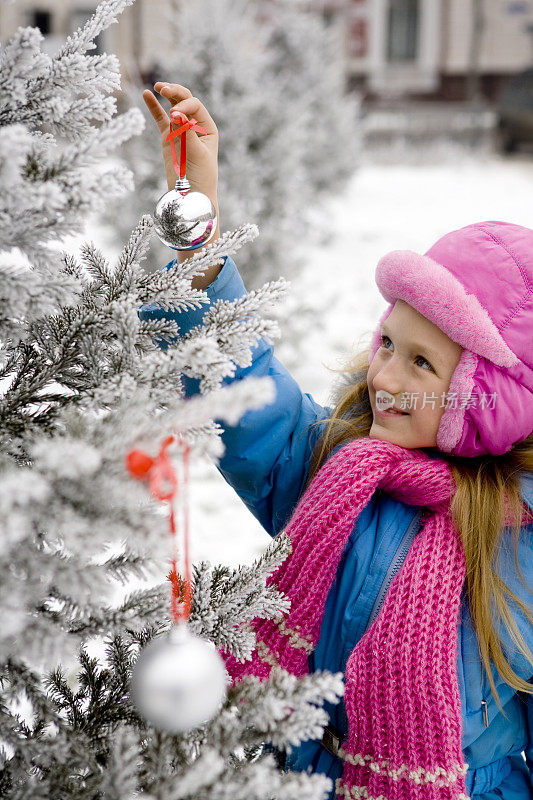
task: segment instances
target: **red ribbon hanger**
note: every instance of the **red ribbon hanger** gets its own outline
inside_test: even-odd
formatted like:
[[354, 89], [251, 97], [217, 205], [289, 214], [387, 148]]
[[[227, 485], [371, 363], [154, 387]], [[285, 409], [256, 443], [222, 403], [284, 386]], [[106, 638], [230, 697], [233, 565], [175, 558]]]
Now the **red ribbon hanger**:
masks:
[[[130, 450], [126, 457], [126, 466], [131, 475], [140, 480], [147, 480], [151, 494], [159, 500], [169, 503], [169, 521], [170, 533], [173, 538], [172, 567], [168, 577], [171, 583], [171, 610], [173, 619], [176, 624], [189, 618], [192, 601], [192, 585], [189, 552], [188, 485], [190, 447], [178, 435], [171, 435], [162, 442], [158, 455], [154, 458], [144, 451], [135, 449]], [[182, 580], [177, 570], [177, 536], [174, 506], [176, 496], [181, 500], [183, 515], [184, 546], [183, 555], [185, 579]], [[183, 465], [183, 475], [181, 497], [178, 493], [178, 478], [167, 453], [168, 447], [176, 441], [181, 449]]]
[[[186, 173], [186, 135], [181, 136], [188, 130], [191, 129], [198, 133], [207, 134], [207, 130], [199, 125], [195, 118], [188, 119], [183, 112], [175, 111], [171, 114], [175, 116], [180, 115], [183, 120], [187, 120], [176, 130], [172, 130], [173, 118], [170, 119], [170, 131], [165, 141], [170, 141], [173, 162], [176, 175], [180, 178], [184, 178]], [[181, 135], [180, 158], [180, 162], [178, 166], [177, 156], [174, 139]]]

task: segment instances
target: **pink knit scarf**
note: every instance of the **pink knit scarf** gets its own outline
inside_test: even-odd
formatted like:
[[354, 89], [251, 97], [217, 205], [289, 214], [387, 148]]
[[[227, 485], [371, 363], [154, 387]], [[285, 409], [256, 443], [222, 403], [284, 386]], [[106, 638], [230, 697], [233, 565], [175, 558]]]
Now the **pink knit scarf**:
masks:
[[313, 480], [295, 510], [286, 530], [294, 544], [292, 553], [268, 580], [291, 599], [291, 611], [276, 621], [255, 619], [252, 624], [258, 640], [251, 660], [241, 664], [222, 650], [228, 671], [234, 680], [250, 673], [264, 679], [278, 666], [298, 676], [308, 673], [308, 657], [318, 642], [326, 599], [355, 520], [378, 488], [409, 504], [426, 507], [423, 526], [412, 545], [405, 562], [392, 583], [377, 618], [351, 652], [345, 671], [345, 702], [348, 720], [348, 737], [339, 753], [344, 762], [342, 777], [336, 780], [336, 794], [342, 798], [373, 800], [467, 800], [465, 777], [467, 769], [461, 745], [462, 721], [456, 666], [458, 615], [466, 568], [462, 543], [449, 514], [449, 503], [456, 486], [448, 464], [419, 450], [411, 450], [383, 441], [367, 437], [352, 441], [328, 459]]

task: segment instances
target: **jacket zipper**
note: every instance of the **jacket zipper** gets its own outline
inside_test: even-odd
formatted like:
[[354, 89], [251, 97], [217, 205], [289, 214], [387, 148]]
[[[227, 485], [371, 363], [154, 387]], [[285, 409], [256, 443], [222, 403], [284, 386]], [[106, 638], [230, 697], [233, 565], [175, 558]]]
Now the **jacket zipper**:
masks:
[[[484, 727], [489, 727], [488, 710], [488, 706], [486, 701], [482, 700], [481, 704], [483, 723]], [[482, 693], [483, 687], [483, 665], [480, 656], [480, 690]]]
[[405, 560], [408, 552], [419, 530], [419, 525], [424, 509], [420, 509], [414, 517], [409, 525], [386, 575], [371, 613], [368, 625], [369, 628], [377, 616], [382, 606], [387, 592], [394, 578], [399, 571]]
[[[370, 616], [368, 624], [368, 629], [379, 613], [384, 601], [387, 592], [394, 578], [399, 571], [405, 560], [409, 550], [419, 529], [419, 523], [423, 512], [422, 508], [415, 516], [409, 525], [386, 575], [375, 603]], [[484, 728], [489, 726], [488, 712], [488, 706], [486, 701], [483, 699], [481, 705]], [[481, 677], [481, 686], [483, 677], [482, 670], [482, 665], [480, 665]]]

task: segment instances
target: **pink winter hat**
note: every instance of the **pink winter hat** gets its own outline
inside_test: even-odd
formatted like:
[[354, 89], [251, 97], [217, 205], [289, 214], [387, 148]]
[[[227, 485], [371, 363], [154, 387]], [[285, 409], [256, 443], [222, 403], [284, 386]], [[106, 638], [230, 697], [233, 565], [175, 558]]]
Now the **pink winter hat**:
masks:
[[376, 283], [382, 295], [390, 304], [380, 319], [372, 339], [370, 362], [381, 343], [381, 324], [391, 312], [397, 299], [403, 300], [436, 325], [451, 339], [464, 348], [450, 382], [446, 405], [437, 434], [437, 447], [444, 452], [469, 457], [487, 454], [501, 455], [528, 437], [533, 430], [533, 230], [507, 222], [487, 221], [469, 225], [442, 236], [423, 256], [408, 249], [394, 251], [381, 258], [376, 267]]

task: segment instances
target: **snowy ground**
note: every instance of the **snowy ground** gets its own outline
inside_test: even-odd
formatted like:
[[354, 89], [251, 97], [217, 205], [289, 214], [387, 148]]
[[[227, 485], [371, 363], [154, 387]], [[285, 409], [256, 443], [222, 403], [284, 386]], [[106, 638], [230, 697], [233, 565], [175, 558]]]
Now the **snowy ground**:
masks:
[[[302, 332], [302, 346], [298, 356], [283, 342], [276, 353], [281, 360], [296, 364], [292, 371], [304, 391], [310, 392], [319, 402], [326, 403], [333, 377], [325, 365], [338, 368], [340, 359], [356, 347], [359, 337], [366, 342], [386, 304], [374, 284], [374, 269], [380, 257], [393, 249], [410, 249], [424, 253], [445, 232], [482, 220], [502, 220], [533, 227], [533, 206], [531, 199], [533, 180], [533, 159], [525, 155], [502, 157], [488, 153], [452, 152], [448, 149], [445, 156], [423, 164], [423, 153], [408, 166], [381, 162], [379, 158], [368, 156], [349, 184], [345, 193], [316, 212], [330, 221], [331, 235], [327, 241], [306, 244], [306, 268], [292, 283], [291, 298], [287, 303], [288, 314], [303, 299], [312, 310], [313, 324]], [[192, 470], [190, 510], [193, 560], [203, 559], [232, 566], [252, 561], [270, 541], [268, 536], [211, 464], [195, 464]], [[134, 586], [117, 591], [117, 601]], [[96, 231], [89, 230], [86, 238], [97, 238]]]

